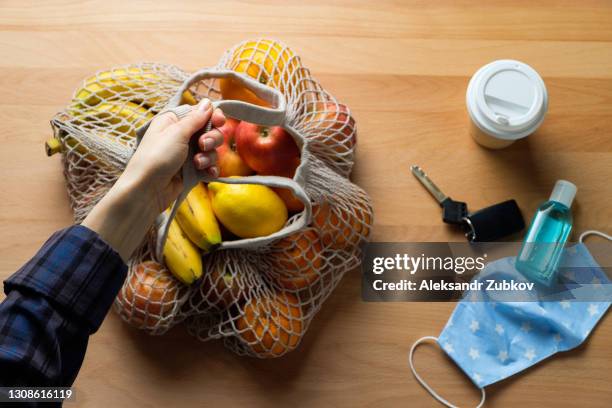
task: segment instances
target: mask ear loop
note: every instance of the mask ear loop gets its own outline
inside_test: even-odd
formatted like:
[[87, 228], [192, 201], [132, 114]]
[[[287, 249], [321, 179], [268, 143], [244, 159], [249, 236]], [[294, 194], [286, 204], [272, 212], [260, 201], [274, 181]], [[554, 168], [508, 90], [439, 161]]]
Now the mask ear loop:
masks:
[[609, 235], [600, 231], [594, 230], [587, 230], [582, 233], [579, 237], [579, 242], [581, 243], [583, 242], [585, 237], [589, 235], [595, 235], [611, 241], [612, 241], [612, 236]]
[[[452, 404], [441, 396], [428, 385], [417, 373], [413, 363], [413, 355], [416, 348], [421, 344], [425, 342], [429, 341], [437, 343], [438, 338], [431, 336], [426, 336], [417, 340], [412, 346], [409, 353], [409, 362], [410, 368], [413, 374], [417, 380], [420, 384], [422, 386], [438, 401], [444, 405], [450, 408], [459, 408]], [[476, 408], [481, 408], [484, 403], [486, 398], [486, 394], [484, 388], [480, 388], [482, 397], [480, 402]]]

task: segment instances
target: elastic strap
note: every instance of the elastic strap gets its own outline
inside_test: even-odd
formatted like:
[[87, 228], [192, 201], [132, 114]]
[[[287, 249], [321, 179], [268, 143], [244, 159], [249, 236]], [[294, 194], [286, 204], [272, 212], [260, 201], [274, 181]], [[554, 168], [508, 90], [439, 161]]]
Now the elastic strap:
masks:
[[[410, 368], [413, 374], [417, 380], [420, 384], [422, 386], [438, 401], [444, 405], [450, 408], [459, 408], [452, 404], [441, 396], [428, 385], [417, 373], [413, 363], [413, 357], [415, 349], [421, 344], [425, 342], [429, 341], [437, 343], [438, 338], [431, 336], [426, 336], [417, 340], [412, 346], [410, 350], [409, 357], [409, 362]], [[486, 398], [486, 394], [484, 388], [480, 388], [482, 397], [480, 402], [476, 408], [481, 408], [484, 403]]]
[[595, 235], [611, 241], [612, 241], [612, 236], [609, 235], [600, 231], [594, 230], [587, 230], [582, 233], [579, 237], [579, 242], [581, 243], [583, 242], [585, 237], [589, 235]]

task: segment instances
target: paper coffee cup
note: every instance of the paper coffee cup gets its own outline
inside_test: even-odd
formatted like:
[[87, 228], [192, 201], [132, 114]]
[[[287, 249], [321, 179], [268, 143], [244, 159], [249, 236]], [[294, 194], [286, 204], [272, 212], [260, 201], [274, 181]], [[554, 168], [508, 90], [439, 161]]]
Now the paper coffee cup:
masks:
[[467, 110], [471, 119], [471, 134], [478, 143], [485, 147], [495, 149], [507, 147], [517, 140], [532, 134], [544, 120], [548, 104], [548, 95], [544, 82], [538, 73], [527, 64], [514, 60], [496, 60], [482, 67], [474, 74], [469, 83], [466, 95]]

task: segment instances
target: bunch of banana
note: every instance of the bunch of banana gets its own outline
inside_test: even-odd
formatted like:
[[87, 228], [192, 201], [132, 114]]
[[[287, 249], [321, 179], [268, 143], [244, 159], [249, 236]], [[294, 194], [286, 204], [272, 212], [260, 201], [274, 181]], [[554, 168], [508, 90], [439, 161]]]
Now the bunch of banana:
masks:
[[[152, 96], [149, 88], [155, 87], [163, 78], [155, 72], [142, 68], [132, 67], [127, 69], [123, 68], [119, 68], [102, 72], [84, 81], [84, 86], [75, 93], [74, 98], [75, 102], [85, 104], [91, 106], [96, 105], [104, 100], [109, 100], [116, 99], [118, 95], [122, 95], [124, 99], [128, 97], [131, 101], [143, 104], [153, 109], [162, 98], [158, 96]], [[183, 92], [183, 99], [182, 103], [193, 105], [197, 103], [193, 95], [188, 91]]]
[[[87, 109], [86, 107], [73, 105], [68, 109], [68, 113], [72, 115], [74, 123], [86, 127], [93, 127], [96, 125], [104, 125], [110, 127], [116, 127], [114, 130], [127, 138], [118, 138], [118, 141], [125, 144], [129, 138], [135, 137], [135, 130], [144, 125], [147, 121], [152, 119], [154, 115], [143, 107], [131, 102], [119, 103], [121, 102], [106, 102]], [[88, 154], [87, 149], [75, 139], [68, 134], [64, 140], [66, 144], [72, 148], [76, 148], [78, 152], [93, 162], [97, 159], [92, 155]], [[49, 156], [62, 151], [62, 144], [54, 136], [46, 142], [46, 151]], [[110, 137], [101, 132], [99, 133], [103, 137]]]
[[113, 128], [117, 125], [122, 125], [115, 128], [116, 131], [131, 137], [135, 137], [135, 130], [145, 124], [155, 116], [145, 108], [132, 102], [119, 103], [121, 102], [105, 102], [90, 108], [85, 108], [73, 105], [68, 111], [74, 118], [75, 124], [86, 125], [89, 123], [106, 125]]
[[163, 252], [164, 261], [172, 273], [185, 284], [190, 284], [202, 276], [202, 263], [198, 247], [206, 253], [221, 243], [221, 231], [217, 220], [213, 212], [211, 203], [206, 186], [202, 183], [198, 183], [190, 192], [178, 208], [175, 219], [171, 222]]
[[189, 193], [179, 207], [176, 214], [176, 218], [179, 224], [188, 237], [200, 248], [205, 251], [209, 251], [216, 246], [221, 243], [221, 231], [217, 220], [213, 212], [211, 203], [206, 186], [202, 183], [198, 183]]
[[[118, 68], [102, 72], [85, 80], [83, 87], [75, 92], [72, 105], [67, 111], [75, 118], [77, 125], [81, 122], [101, 122], [110, 125], [116, 125], [124, 119], [130, 123], [114, 129], [128, 139], [135, 136], [134, 130], [143, 125], [154, 116], [156, 104], [163, 98], [159, 96], [153, 96], [149, 89], [155, 87], [163, 78], [157, 73], [150, 69], [137, 67]], [[59, 140], [52, 138], [46, 142], [46, 151], [49, 156], [62, 151], [62, 145]], [[181, 103], [194, 105], [198, 102], [191, 92], [187, 90], [183, 94]], [[79, 143], [72, 138], [67, 137], [65, 142], [72, 148]], [[77, 151], [84, 155], [88, 154], [83, 146], [78, 146]], [[126, 142], [125, 138], [120, 138], [119, 141]], [[123, 102], [128, 98], [130, 102]]]
[[119, 95], [124, 95], [135, 101], [142, 102], [151, 107], [161, 98], [153, 97], [149, 99], [143, 97], [147, 92], [147, 88], [153, 86], [160, 81], [161, 77], [152, 71], [135, 67], [129, 68], [119, 68], [108, 71], [101, 72], [94, 76], [86, 79], [82, 88], [77, 91], [74, 96], [74, 100], [90, 106], [96, 105], [105, 100], [109, 100], [115, 98]]

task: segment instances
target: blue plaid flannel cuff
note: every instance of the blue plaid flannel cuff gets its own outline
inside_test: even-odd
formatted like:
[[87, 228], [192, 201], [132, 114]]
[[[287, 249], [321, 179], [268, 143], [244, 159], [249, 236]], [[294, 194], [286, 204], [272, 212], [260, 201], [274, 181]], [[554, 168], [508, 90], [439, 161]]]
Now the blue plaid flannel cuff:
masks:
[[54, 233], [33, 258], [4, 282], [4, 291], [8, 294], [12, 289], [22, 287], [35, 291], [57, 306], [65, 313], [83, 321], [89, 325], [91, 333], [97, 331], [112, 304], [126, 277], [127, 267], [116, 251], [115, 251], [93, 231], [81, 225], [76, 225]]

